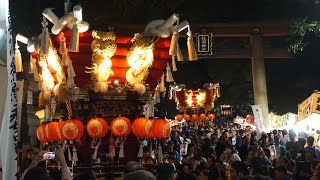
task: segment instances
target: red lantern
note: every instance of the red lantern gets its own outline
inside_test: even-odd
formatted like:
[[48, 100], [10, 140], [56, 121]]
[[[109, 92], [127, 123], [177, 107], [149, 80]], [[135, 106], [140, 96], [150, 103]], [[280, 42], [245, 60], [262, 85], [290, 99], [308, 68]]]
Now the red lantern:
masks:
[[131, 131], [131, 123], [129, 119], [125, 117], [116, 117], [111, 123], [111, 130], [113, 135], [117, 137], [124, 137], [129, 135]]
[[183, 117], [185, 121], [189, 121], [191, 119], [190, 115], [186, 114], [185, 113], [184, 117]]
[[199, 120], [199, 115], [197, 114], [193, 114], [191, 118], [192, 118], [193, 121], [195, 121]]
[[37, 129], [37, 138], [38, 138], [40, 142], [45, 143], [47, 142], [47, 140], [45, 132], [45, 128], [46, 124], [42, 124], [44, 125], [40, 125]]
[[134, 134], [138, 137], [150, 137], [150, 133], [152, 125], [152, 122], [146, 118], [137, 118], [139, 119], [135, 119], [132, 125], [132, 130]]
[[61, 136], [59, 127], [59, 123], [57, 122], [52, 121], [45, 125], [45, 133], [47, 140], [47, 142], [56, 141], [57, 141], [61, 140]]
[[150, 130], [149, 138], [155, 138], [155, 136], [153, 134], [153, 125], [155, 120], [154, 119], [150, 119], [152, 120], [149, 120], [151, 124], [151, 126], [149, 132]]
[[152, 130], [153, 134], [153, 137], [156, 138], [160, 139], [164, 139], [169, 137], [171, 133], [171, 129], [170, 124], [167, 120], [161, 119], [157, 120], [154, 120], [153, 125], [152, 123], [153, 132]]
[[181, 114], [177, 114], [179, 115], [176, 115], [175, 119], [179, 121], [180, 121], [184, 118], [183, 117]]
[[91, 118], [87, 124], [87, 127], [86, 127], [88, 135], [92, 138], [94, 139], [98, 138], [100, 139], [102, 138], [107, 134], [108, 130], [108, 125], [107, 123], [104, 119], [100, 118]]
[[209, 114], [208, 115], [208, 119], [212, 121], [215, 119], [215, 114], [211, 113]]
[[206, 114], [202, 113], [201, 115], [200, 113], [200, 120], [205, 120], [206, 118]]
[[81, 121], [77, 120], [68, 120], [63, 122], [59, 124], [62, 140], [66, 140], [70, 141], [79, 140], [82, 136], [84, 132], [84, 127]]

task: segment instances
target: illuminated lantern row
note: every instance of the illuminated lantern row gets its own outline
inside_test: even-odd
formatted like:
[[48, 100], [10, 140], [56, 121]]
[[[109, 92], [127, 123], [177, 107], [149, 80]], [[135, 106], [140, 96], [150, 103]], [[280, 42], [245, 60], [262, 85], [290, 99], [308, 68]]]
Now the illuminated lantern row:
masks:
[[[132, 129], [133, 133], [138, 137], [143, 138], [153, 138], [164, 139], [169, 137], [171, 132], [171, 128], [170, 124], [167, 120], [161, 119], [154, 120], [150, 120], [146, 118], [138, 118], [134, 121], [132, 125], [129, 119], [125, 117], [117, 117], [111, 122], [110, 127], [112, 134], [116, 137], [125, 137], [129, 135]], [[40, 142], [44, 143], [62, 140], [67, 141], [74, 141], [79, 140], [82, 136], [84, 132], [84, 127], [81, 121], [76, 119], [59, 122], [52, 121], [47, 124], [40, 125], [37, 130], [37, 136]], [[88, 121], [86, 129], [89, 136], [94, 139], [101, 138], [105, 137], [108, 131], [108, 124], [105, 119], [99, 118], [93, 118]]]
[[71, 141], [79, 140], [82, 136], [84, 132], [84, 128], [82, 122], [79, 120], [74, 119], [76, 120], [70, 120], [59, 122], [57, 122], [53, 121], [46, 124], [44, 124], [40, 125], [37, 129], [37, 136], [39, 140], [39, 141], [44, 143], [62, 140]]
[[171, 128], [170, 124], [167, 120], [163, 119], [150, 120], [146, 118], [139, 118], [135, 120], [134, 121], [132, 125], [132, 130], [135, 135], [140, 138], [150, 138], [165, 139], [169, 137], [171, 133]]
[[181, 114], [176, 115], [175, 119], [179, 121], [186, 120], [184, 121], [188, 121], [192, 120], [195, 121], [202, 120], [202, 121], [207, 119], [213, 121], [215, 118], [215, 114], [211, 113], [210, 113], [206, 115], [205, 113], [201, 113], [200, 115], [196, 114], [192, 114], [191, 116], [188, 114], [183, 115]]

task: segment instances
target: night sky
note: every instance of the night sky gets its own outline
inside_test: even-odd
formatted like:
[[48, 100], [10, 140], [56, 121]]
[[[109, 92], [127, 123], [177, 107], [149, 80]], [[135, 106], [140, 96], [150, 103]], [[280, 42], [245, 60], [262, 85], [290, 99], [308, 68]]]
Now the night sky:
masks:
[[[320, 5], [311, 0], [231, 0], [225, 1], [211, 0], [200, 0], [196, 1], [186, 0], [167, 1], [147, 0], [137, 0], [133, 1], [125, 0], [93, 0], [89, 1], [80, 1], [84, 6], [84, 18], [96, 27], [100, 24], [112, 24], [112, 22], [137, 23], [143, 24], [157, 18], [165, 18], [169, 16], [174, 12], [180, 14], [183, 18], [195, 23], [200, 22], [227, 22], [242, 21], [281, 20], [285, 19], [291, 21], [297, 18], [307, 16], [313, 19], [320, 19]], [[315, 36], [303, 52], [295, 55], [293, 59], [278, 59], [266, 60], [266, 66], [268, 93], [270, 106], [270, 110], [280, 113], [292, 112], [296, 113], [298, 103], [303, 101], [307, 97], [316, 89], [320, 88], [320, 50], [320, 41]], [[248, 104], [252, 103], [251, 64], [251, 60], [217, 60], [207, 59], [192, 64], [186, 63], [178, 65], [178, 70], [183, 68], [183, 72], [194, 72], [188, 74], [187, 78], [183, 78], [179, 72], [174, 74], [176, 80], [187, 83], [191, 86], [193, 83], [200, 84], [206, 81], [220, 82], [222, 87], [222, 97], [216, 104]], [[22, 33], [30, 36], [39, 34], [41, 30], [41, 12], [46, 7], [51, 7], [62, 8], [63, 6], [60, 0], [27, 0], [21, 1], [16, 0], [16, 3], [12, 4], [12, 11], [11, 15], [13, 23], [13, 29], [15, 33]], [[287, 38], [282, 40], [287, 42]]]

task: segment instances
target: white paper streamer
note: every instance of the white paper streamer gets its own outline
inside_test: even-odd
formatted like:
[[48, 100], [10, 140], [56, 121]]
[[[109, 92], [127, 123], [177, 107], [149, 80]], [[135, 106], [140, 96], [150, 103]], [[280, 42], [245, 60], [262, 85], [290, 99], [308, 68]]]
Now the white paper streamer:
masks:
[[119, 156], [119, 158], [124, 158], [124, 140], [123, 140], [120, 145]]

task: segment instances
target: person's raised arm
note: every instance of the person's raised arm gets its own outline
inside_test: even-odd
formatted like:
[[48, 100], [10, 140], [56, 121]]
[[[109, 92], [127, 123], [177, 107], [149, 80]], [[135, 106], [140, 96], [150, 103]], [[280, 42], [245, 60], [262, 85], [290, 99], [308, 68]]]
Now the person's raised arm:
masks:
[[63, 151], [65, 145], [61, 147], [61, 149], [55, 151], [56, 156], [56, 160], [58, 160], [61, 166], [62, 176], [62, 180], [72, 180], [72, 175], [68, 166], [67, 165]]
[[24, 177], [29, 170], [35, 167], [42, 161], [43, 161], [43, 155], [48, 151], [44, 150], [41, 150], [34, 158], [28, 168], [25, 170], [20, 178], [20, 180], [23, 180], [24, 178]]

